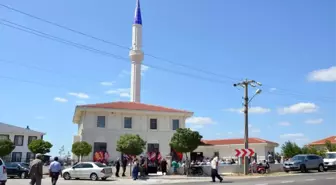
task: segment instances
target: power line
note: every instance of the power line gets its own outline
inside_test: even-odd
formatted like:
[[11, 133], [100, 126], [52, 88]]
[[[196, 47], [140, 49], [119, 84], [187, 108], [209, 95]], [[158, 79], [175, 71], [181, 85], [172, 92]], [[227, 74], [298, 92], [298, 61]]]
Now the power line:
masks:
[[[94, 53], [103, 55], [108, 57], [112, 57], [122, 61], [125, 62], [129, 63], [129, 59], [126, 58], [118, 55], [113, 54], [109, 52], [101, 50], [85, 45], [74, 42], [64, 39], [33, 29], [27, 27], [10, 21], [4, 19], [0, 19], [1, 22], [0, 23], [1, 24], [8, 27], [32, 34], [37, 36], [64, 44], [68, 45], [81, 49], [89, 51]], [[145, 63], [144, 62], [145, 65], [150, 67], [154, 69], [156, 69], [167, 72], [180, 75], [207, 81], [211, 82], [222, 83], [228, 83], [228, 81], [221, 80], [208, 78], [200, 76], [187, 73], [181, 72], [176, 71], [160, 67]]]
[[[40, 21], [44, 22], [71, 32], [90, 38], [104, 43], [119, 47], [120, 48], [130, 50], [130, 48], [126, 46], [121, 45], [114, 42], [109, 41], [105, 39], [99, 38], [95, 36], [74, 29], [42, 18], [28, 13], [22, 11], [8, 6], [3, 4], [0, 4], [3, 7], [16, 12], [22, 14]], [[192, 66], [182, 64], [165, 59], [151, 54], [147, 54], [145, 53], [144, 55], [166, 62], [171, 64], [190, 69], [207, 74], [210, 74], [216, 76], [221, 76], [221, 77], [229, 79], [233, 81], [240, 80], [229, 76], [221, 74], [219, 74]]]
[[[2, 25], [25, 32], [41, 37], [47, 39], [58, 42], [75, 47], [79, 49], [90, 51], [94, 53], [99, 54], [106, 56], [115, 58], [121, 60], [125, 62], [130, 62], [127, 58], [117, 55], [101, 50], [85, 45], [64, 39], [33, 29], [4, 19], [0, 19]], [[155, 66], [149, 64], [143, 63], [146, 65], [152, 68], [171, 73], [189, 77], [217, 83], [226, 83], [229, 81], [215, 79], [207, 78], [200, 76], [182, 72], [180, 72]], [[304, 95], [299, 95], [297, 94], [298, 96], [302, 96]], [[325, 98], [328, 99], [333, 99], [331, 98]], [[295, 95], [296, 94], [291, 94], [291, 95]]]
[[[40, 21], [60, 28], [80, 35], [105, 43], [111, 45], [124, 49], [130, 50], [130, 48], [126, 46], [121, 45], [114, 42], [109, 41], [87, 33], [82, 32], [77, 30], [46, 19], [36, 16], [31, 14], [0, 3], [0, 7], [1, 6], [7, 9], [18, 13], [29, 17]], [[234, 81], [241, 80], [241, 79], [234, 78], [226, 75], [216, 73], [202, 69], [187, 65], [183, 64], [182, 64], [156, 56], [152, 54], [146, 54], [145, 52], [145, 55], [156, 59], [162, 61], [175, 65], [186, 68], [191, 69], [195, 71], [200, 72], [211, 75], [217, 76], [223, 78], [229, 79]], [[277, 88], [278, 90], [296, 94], [305, 95], [305, 93], [298, 92], [294, 92], [291, 90], [281, 88]], [[264, 84], [264, 86], [271, 88], [273, 88], [274, 87], [270, 86]], [[328, 99], [332, 97], [330, 97], [323, 97]]]
[[[60, 24], [31, 14], [14, 8], [0, 3], [0, 7], [1, 6], [7, 9], [18, 13], [29, 17], [40, 21], [60, 28], [80, 35], [105, 43], [111, 45], [124, 49], [130, 50], [130, 48], [126, 46], [118, 44], [114, 42], [109, 41], [105, 39], [100, 38], [96, 36], [89, 34], [83, 32]], [[175, 65], [186, 68], [191, 69], [195, 71], [204, 73], [205, 74], [212, 75], [224, 78], [226, 78], [233, 81], [237, 81], [242, 80], [225, 75], [216, 73], [202, 69], [187, 65], [182, 64], [156, 56], [152, 54], [149, 54], [145, 53], [145, 55], [156, 59], [162, 61]], [[296, 94], [301, 96], [305, 96], [308, 94], [297, 92], [295, 92], [291, 90], [282, 88], [277, 88], [277, 90], [287, 92], [290, 94]], [[273, 86], [267, 85], [263, 85], [270, 88], [273, 88]], [[322, 97], [325, 99], [329, 99], [332, 97]]]

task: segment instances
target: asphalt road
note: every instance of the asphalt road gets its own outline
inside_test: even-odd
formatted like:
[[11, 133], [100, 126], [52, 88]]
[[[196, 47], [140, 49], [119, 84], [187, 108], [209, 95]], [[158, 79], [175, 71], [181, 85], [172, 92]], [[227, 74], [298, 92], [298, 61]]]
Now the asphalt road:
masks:
[[[327, 172], [325, 173], [313, 173], [294, 175], [289, 176], [269, 177], [253, 178], [245, 179], [240, 179], [229, 177], [224, 177], [223, 184], [242, 185], [336, 185], [336, 172]], [[115, 185], [146, 184], [163, 184], [186, 185], [202, 185], [219, 184], [219, 182], [215, 183], [210, 182], [210, 178], [199, 179], [196, 181], [191, 179], [191, 181], [186, 179], [182, 180], [171, 180], [167, 179], [163, 180], [156, 178], [154, 179], [144, 180], [140, 180], [134, 181], [130, 179], [125, 179], [102, 181], [78, 180], [72, 180], [66, 181], [62, 179], [59, 180], [58, 185], [81, 185], [90, 184], [94, 185], [96, 184], [103, 185], [101, 184], [111, 185]], [[6, 185], [25, 185], [29, 184], [29, 179], [9, 179]], [[46, 178], [42, 180], [42, 185], [46, 185], [51, 184], [50, 178]]]

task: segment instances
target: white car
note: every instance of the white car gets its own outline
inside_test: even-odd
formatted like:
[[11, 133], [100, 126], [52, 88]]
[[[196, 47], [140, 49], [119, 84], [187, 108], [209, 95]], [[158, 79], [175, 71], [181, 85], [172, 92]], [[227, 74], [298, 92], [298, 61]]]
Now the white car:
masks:
[[4, 161], [0, 158], [0, 185], [5, 185], [7, 181], [7, 174], [5, 165]]
[[81, 162], [77, 164], [70, 168], [64, 169], [62, 172], [62, 176], [65, 180], [76, 179], [90, 179], [95, 181], [101, 179], [101, 180], [105, 180], [110, 177], [112, 176], [112, 168], [105, 165], [101, 163], [95, 162]]
[[336, 170], [336, 152], [327, 152], [326, 154], [326, 158], [324, 158], [324, 166], [325, 170]]

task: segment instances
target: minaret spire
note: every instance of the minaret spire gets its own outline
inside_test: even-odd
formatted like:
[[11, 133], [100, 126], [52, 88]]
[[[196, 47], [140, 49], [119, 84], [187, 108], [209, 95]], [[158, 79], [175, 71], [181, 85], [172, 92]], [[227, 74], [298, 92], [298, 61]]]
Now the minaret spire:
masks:
[[142, 21], [140, 5], [140, 0], [136, 0], [136, 4], [134, 20], [132, 28], [132, 48], [129, 53], [129, 54], [131, 61], [131, 93], [130, 91], [131, 97], [131, 102], [140, 102], [141, 84], [141, 64], [144, 58], [144, 54], [142, 50]]
[[135, 13], [134, 20], [134, 24], [138, 24], [142, 25], [141, 8], [140, 10], [140, 0], [137, 0], [136, 3]]

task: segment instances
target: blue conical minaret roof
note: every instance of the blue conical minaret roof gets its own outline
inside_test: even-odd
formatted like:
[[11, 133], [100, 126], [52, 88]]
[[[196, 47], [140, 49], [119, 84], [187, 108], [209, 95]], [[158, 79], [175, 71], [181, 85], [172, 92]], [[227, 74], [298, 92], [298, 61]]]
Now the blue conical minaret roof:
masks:
[[140, 6], [140, 0], [136, 0], [135, 17], [134, 15], [134, 24], [138, 24], [142, 25], [141, 11]]

